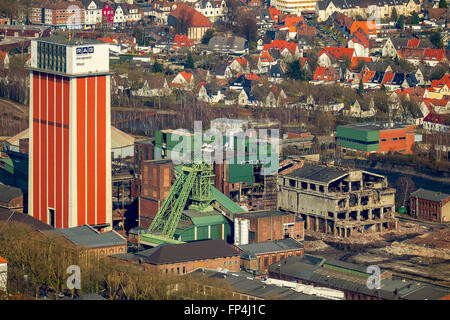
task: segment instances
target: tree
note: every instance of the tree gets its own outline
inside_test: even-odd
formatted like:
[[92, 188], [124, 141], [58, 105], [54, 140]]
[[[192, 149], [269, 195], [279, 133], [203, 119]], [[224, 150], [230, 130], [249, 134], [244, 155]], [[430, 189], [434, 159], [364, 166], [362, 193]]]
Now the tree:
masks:
[[436, 48], [441, 49], [443, 48], [443, 41], [441, 35], [442, 34], [438, 31], [435, 32], [430, 35], [430, 40], [431, 42]]
[[411, 24], [414, 25], [418, 25], [420, 23], [420, 19], [417, 13], [415, 12], [413, 12], [411, 18]]
[[398, 17], [398, 16], [397, 12], [395, 8], [393, 8], [391, 15], [391, 20], [393, 21], [397, 21]]
[[358, 87], [357, 92], [360, 96], [364, 93], [364, 88], [362, 79], [361, 79]]
[[398, 20], [398, 27], [399, 29], [403, 29], [404, 27], [404, 22], [405, 18], [404, 15], [401, 15]]
[[400, 206], [406, 206], [411, 193], [415, 190], [415, 183], [410, 177], [404, 176], [397, 178], [396, 185], [397, 191], [396, 195], [397, 197], [397, 204]]
[[250, 42], [258, 40], [257, 39], [257, 33], [258, 29], [255, 15], [250, 11], [245, 8], [241, 8], [238, 10], [237, 21], [238, 31], [241, 36], [245, 38]]
[[158, 73], [163, 72], [163, 67], [161, 63], [159, 63], [156, 59], [152, 67], [152, 72], [154, 73]]
[[286, 75], [291, 78], [297, 80], [306, 80], [305, 77], [305, 73], [301, 68], [300, 63], [298, 59], [294, 59], [294, 60], [290, 62], [287, 64], [287, 68]]
[[194, 60], [191, 53], [188, 54], [185, 64], [184, 63], [184, 67], [187, 69], [194, 69], [195, 67]]
[[439, 8], [448, 8], [448, 4], [446, 0], [440, 0], [439, 4]]
[[206, 44], [207, 45], [212, 37], [213, 37], [214, 33], [214, 30], [212, 29], [208, 29], [205, 33], [201, 41], [203, 43], [201, 44]]

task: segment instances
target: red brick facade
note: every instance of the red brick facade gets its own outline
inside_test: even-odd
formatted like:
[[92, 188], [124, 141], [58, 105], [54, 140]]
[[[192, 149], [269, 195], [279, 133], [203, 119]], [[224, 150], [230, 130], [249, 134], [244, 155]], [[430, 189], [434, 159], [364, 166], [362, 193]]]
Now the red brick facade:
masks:
[[434, 201], [412, 197], [410, 199], [410, 211], [412, 216], [428, 220], [440, 222], [445, 222], [445, 216], [442, 211], [443, 207], [450, 201], [450, 197], [441, 202]]
[[301, 241], [304, 239], [304, 221], [296, 218], [295, 214], [289, 213], [266, 215], [259, 215], [256, 211], [255, 213], [251, 213], [240, 215], [238, 216], [250, 221], [249, 236], [249, 243], [279, 240], [289, 237]]

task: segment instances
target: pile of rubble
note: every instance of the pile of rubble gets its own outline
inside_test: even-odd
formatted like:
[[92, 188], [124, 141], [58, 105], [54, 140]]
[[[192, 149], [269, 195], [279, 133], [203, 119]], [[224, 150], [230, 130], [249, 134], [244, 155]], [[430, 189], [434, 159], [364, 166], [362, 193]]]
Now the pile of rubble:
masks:
[[315, 240], [317, 241], [305, 241], [304, 244], [304, 249], [307, 251], [319, 251], [324, 250], [329, 248], [329, 247], [324, 241], [320, 240]]
[[425, 246], [431, 248], [435, 248], [450, 249], [450, 229], [443, 229], [433, 232], [424, 234], [416, 237], [407, 241], [407, 242], [412, 244]]
[[412, 256], [420, 256], [424, 257], [446, 259], [450, 259], [450, 250], [446, 249], [435, 249], [423, 246], [413, 244], [394, 242], [389, 246], [385, 247], [374, 250], [380, 253], [384, 253], [397, 256], [409, 255]]

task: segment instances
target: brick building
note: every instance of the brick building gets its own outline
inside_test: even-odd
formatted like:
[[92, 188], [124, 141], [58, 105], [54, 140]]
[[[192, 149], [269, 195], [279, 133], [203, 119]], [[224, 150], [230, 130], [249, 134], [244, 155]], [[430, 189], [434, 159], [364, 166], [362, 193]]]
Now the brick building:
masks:
[[180, 275], [188, 273], [198, 268], [215, 269], [219, 267], [231, 271], [240, 271], [240, 253], [230, 245], [221, 240], [205, 240], [187, 243], [177, 244], [169, 244], [134, 253], [129, 253], [119, 254], [112, 256], [118, 259], [142, 264], [148, 271], [155, 271], [164, 274], [175, 274]]
[[388, 272], [381, 272], [380, 277], [380, 289], [371, 289], [367, 287], [367, 282], [372, 273], [368, 272], [367, 267], [338, 260], [309, 255], [302, 257], [292, 256], [269, 266], [269, 277], [272, 278], [290, 281], [317, 287], [324, 287], [344, 292], [346, 300], [450, 300], [450, 290], [441, 286], [422, 283], [416, 280], [396, 279], [392, 279], [392, 275]]
[[445, 193], [428, 190], [421, 188], [410, 194], [410, 215], [414, 217], [429, 220], [440, 222], [446, 222], [450, 221], [450, 195]]
[[257, 271], [258, 270], [267, 271], [270, 265], [290, 256], [296, 256], [303, 257], [304, 251], [303, 243], [291, 238], [287, 238], [285, 239], [278, 240], [235, 246], [242, 252], [241, 259], [241, 264], [244, 269]]
[[18, 212], [24, 212], [24, 198], [22, 190], [18, 188], [8, 185], [0, 184], [0, 208], [3, 208]]
[[139, 202], [139, 214], [140, 222], [144, 222], [144, 227], [149, 227], [143, 220], [155, 217], [159, 208], [169, 193], [174, 175], [173, 170], [174, 164], [169, 160], [148, 160], [146, 161], [142, 161], [139, 169], [138, 180], [137, 182], [138, 186], [137, 191], [140, 195], [138, 200]]
[[[257, 211], [253, 212], [249, 212], [235, 215], [234, 220], [235, 226], [238, 218], [241, 221], [249, 220], [248, 235], [248, 242], [244, 240], [247, 235], [241, 235], [237, 244], [242, 244], [271, 241], [284, 239], [289, 237], [301, 241], [304, 239], [304, 221], [293, 213], [277, 211]], [[237, 232], [245, 232], [245, 230], [240, 230]], [[235, 241], [236, 237], [236, 227], [235, 230]]]
[[127, 240], [117, 232], [113, 230], [101, 233], [94, 229], [88, 225], [84, 225], [76, 227], [64, 229], [55, 229], [43, 232], [45, 235], [53, 238], [62, 238], [67, 242], [68, 246], [74, 247], [82, 249], [82, 255], [101, 258], [112, 255], [127, 252]]

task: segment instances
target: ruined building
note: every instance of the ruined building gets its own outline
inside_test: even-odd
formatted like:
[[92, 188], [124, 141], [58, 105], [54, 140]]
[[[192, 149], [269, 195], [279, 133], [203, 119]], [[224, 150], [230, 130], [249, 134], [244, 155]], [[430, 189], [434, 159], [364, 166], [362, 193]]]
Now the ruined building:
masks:
[[278, 178], [279, 191], [278, 196], [278, 206], [281, 210], [293, 212], [305, 220], [305, 230], [313, 230], [345, 237], [359, 233], [384, 231], [398, 228], [398, 220], [394, 217], [395, 207], [395, 189], [389, 188], [387, 178], [383, 176], [362, 170], [355, 170], [331, 166], [305, 163], [302, 167], [284, 174], [280, 174]]

